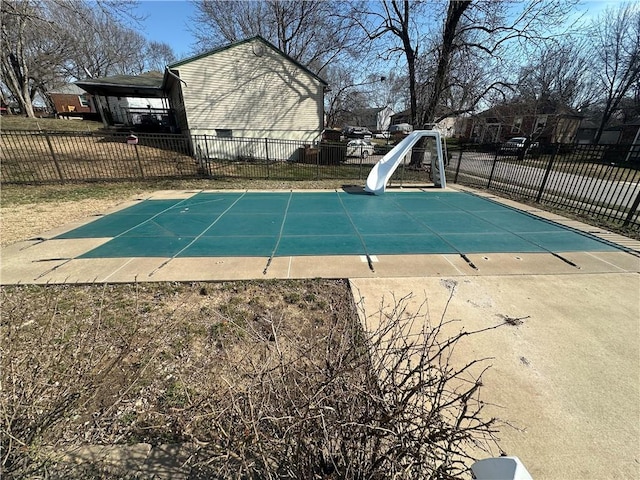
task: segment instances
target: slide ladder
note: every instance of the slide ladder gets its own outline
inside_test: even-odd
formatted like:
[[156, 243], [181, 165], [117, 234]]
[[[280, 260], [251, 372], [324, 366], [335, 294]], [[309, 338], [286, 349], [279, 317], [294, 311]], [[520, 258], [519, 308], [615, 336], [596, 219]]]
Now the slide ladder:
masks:
[[418, 130], [411, 133], [399, 143], [390, 151], [373, 167], [368, 176], [365, 186], [365, 191], [378, 195], [383, 194], [389, 180], [397, 168], [403, 161], [406, 156], [420, 139], [424, 137], [432, 137], [435, 139], [437, 151], [437, 158], [431, 160], [431, 165], [433, 180], [436, 187], [445, 188], [446, 184], [441, 138], [439, 132], [431, 130]]

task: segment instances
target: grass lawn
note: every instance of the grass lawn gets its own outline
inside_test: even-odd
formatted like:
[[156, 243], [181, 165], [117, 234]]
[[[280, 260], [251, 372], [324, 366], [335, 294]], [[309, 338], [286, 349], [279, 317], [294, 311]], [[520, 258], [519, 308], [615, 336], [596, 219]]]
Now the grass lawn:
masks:
[[81, 132], [100, 130], [103, 126], [102, 122], [79, 120], [73, 120], [49, 118], [29, 118], [17, 115], [5, 115], [0, 118], [0, 130], [34, 130], [36, 131], [41, 130], [58, 131]]

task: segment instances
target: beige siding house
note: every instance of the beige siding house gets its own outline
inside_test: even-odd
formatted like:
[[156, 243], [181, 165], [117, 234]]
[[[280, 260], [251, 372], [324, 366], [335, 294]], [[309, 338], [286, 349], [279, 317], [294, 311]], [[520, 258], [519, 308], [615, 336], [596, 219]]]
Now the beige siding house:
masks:
[[163, 86], [176, 113], [176, 120], [183, 133], [221, 137], [285, 139], [309, 142], [319, 140], [323, 127], [325, 81], [286, 55], [261, 37], [254, 37], [167, 66]]

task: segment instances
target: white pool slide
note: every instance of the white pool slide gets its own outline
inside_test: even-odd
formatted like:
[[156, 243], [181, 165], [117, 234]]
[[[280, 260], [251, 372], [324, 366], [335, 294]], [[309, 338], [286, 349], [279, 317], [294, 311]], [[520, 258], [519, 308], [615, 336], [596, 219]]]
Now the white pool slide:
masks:
[[436, 144], [437, 158], [432, 159], [432, 172], [434, 183], [436, 187], [445, 188], [446, 184], [441, 140], [439, 132], [430, 130], [418, 130], [411, 133], [399, 143], [390, 151], [373, 167], [368, 176], [365, 186], [365, 191], [376, 195], [380, 195], [384, 193], [389, 180], [397, 168], [403, 161], [406, 156], [420, 139], [424, 137], [433, 137]]

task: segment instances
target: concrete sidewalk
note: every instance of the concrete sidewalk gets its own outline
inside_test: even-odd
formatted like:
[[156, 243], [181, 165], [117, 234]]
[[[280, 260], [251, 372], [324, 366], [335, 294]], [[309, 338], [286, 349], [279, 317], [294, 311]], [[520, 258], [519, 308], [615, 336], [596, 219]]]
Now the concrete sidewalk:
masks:
[[[536, 480], [582, 478], [587, 479], [640, 478], [640, 277], [636, 272], [576, 275], [518, 275], [368, 279], [351, 279], [355, 301], [362, 301], [370, 325], [382, 301], [387, 309], [395, 299], [411, 294], [408, 313], [418, 313], [418, 307], [427, 305], [432, 322], [444, 314], [446, 319], [459, 319], [458, 328], [469, 331], [501, 323], [504, 317], [525, 318], [519, 326], [508, 325], [465, 339], [456, 354], [459, 362], [489, 357], [492, 367], [484, 376], [481, 398], [489, 404], [484, 412], [512, 425], [500, 428], [500, 445], [507, 454], [518, 456]], [[452, 284], [456, 287], [451, 302], [447, 306]]]

